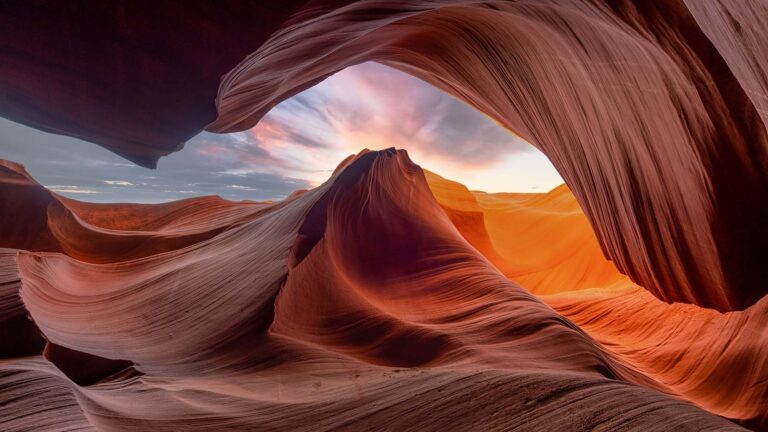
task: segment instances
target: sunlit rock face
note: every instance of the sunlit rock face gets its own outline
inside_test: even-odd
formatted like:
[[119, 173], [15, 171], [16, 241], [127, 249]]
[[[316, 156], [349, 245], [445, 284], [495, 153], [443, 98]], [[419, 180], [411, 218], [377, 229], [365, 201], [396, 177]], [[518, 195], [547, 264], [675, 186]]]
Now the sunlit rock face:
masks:
[[278, 202], [231, 202], [208, 196], [158, 205], [81, 203], [46, 190], [13, 161], [0, 163], [0, 400], [1, 430], [641, 430], [760, 430], [768, 427], [767, 251], [768, 189], [766, 3], [762, 1], [406, 1], [307, 1], [271, 6], [234, 2], [149, 9], [114, 3], [43, 8], [34, 3], [6, 3], [0, 16], [0, 115], [38, 128], [87, 139], [148, 167], [199, 131], [225, 132], [249, 129], [277, 103], [350, 65], [374, 60], [410, 73], [465, 101], [532, 143], [549, 157], [567, 184], [544, 194], [485, 194], [422, 170], [401, 151], [362, 152], [345, 160], [326, 183]]
[[[768, 406], [766, 396], [767, 386], [762, 382], [768, 373], [768, 333], [764, 330], [768, 324], [768, 296], [744, 311], [725, 313], [688, 304], [662, 302], [624, 276], [602, 255], [584, 213], [580, 211], [574, 196], [565, 185], [543, 194], [521, 194], [470, 192], [462, 185], [427, 171], [426, 179], [436, 199], [465, 239], [493, 263], [504, 275], [518, 283], [589, 334], [622, 362], [652, 377], [665, 387], [665, 391], [679, 396], [726, 417], [746, 418], [763, 416]], [[743, 373], [746, 366], [751, 373]]]

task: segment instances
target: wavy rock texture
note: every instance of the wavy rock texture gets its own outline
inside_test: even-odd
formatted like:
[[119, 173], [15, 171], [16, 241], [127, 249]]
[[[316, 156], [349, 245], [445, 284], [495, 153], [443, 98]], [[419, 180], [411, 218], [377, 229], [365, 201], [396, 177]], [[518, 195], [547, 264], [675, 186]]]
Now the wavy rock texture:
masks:
[[85, 204], [45, 191], [17, 163], [0, 162], [0, 430], [404, 430], [730, 430], [766, 428], [768, 372], [766, 362], [768, 180], [766, 6], [765, 1], [583, 0], [476, 1], [472, 0], [306, 1], [271, 6], [234, 1], [173, 7], [108, 1], [90, 4], [5, 2], [0, 6], [0, 114], [33, 127], [90, 140], [147, 167], [202, 129], [224, 132], [249, 128], [277, 103], [348, 66], [373, 59], [412, 74], [473, 105], [547, 154], [569, 186], [538, 195], [476, 193], [418, 168], [400, 151], [368, 152], [345, 160], [326, 184], [278, 203], [231, 203], [210, 196], [154, 206]]
[[[689, 302], [722, 310], [743, 309], [765, 295], [765, 269], [759, 248], [766, 244], [768, 146], [765, 127], [743, 87], [765, 96], [741, 77], [766, 77], [762, 62], [750, 60], [763, 54], [753, 40], [741, 50], [730, 50], [727, 59], [741, 67], [734, 77], [715, 45], [711, 44], [685, 6], [676, 1], [608, 4], [577, 1], [503, 2], [444, 2], [387, 2], [388, 8], [373, 8], [378, 2], [362, 2], [327, 11], [313, 19], [297, 17], [225, 77], [218, 96], [219, 117], [209, 128], [216, 131], [234, 131], [253, 126], [271, 106], [344, 67], [367, 60], [376, 60], [416, 75], [465, 100], [514, 131], [547, 154], [575, 194], [596, 230], [602, 247], [618, 268], [663, 300]], [[758, 39], [760, 22], [743, 20], [737, 24], [749, 28], [753, 39]], [[735, 194], [734, 185], [748, 192]], [[722, 10], [741, 7], [733, 3]]]
[[[470, 103], [546, 153], [576, 196], [596, 232], [601, 248], [620, 270], [662, 300], [687, 302], [724, 311], [745, 309], [768, 293], [763, 251], [768, 247], [768, 140], [765, 127], [768, 90], [764, 0], [727, 1], [639, 0], [531, 0], [523, 2], [459, 0], [390, 0], [334, 1], [310, 0], [268, 6], [232, 1], [175, 9], [171, 6], [144, 8], [140, 3], [104, 2], [94, 5], [39, 7], [33, 2], [5, 2], [1, 20], [0, 111], [4, 116], [39, 128], [91, 140], [148, 167], [205, 126], [219, 132], [248, 129], [277, 103], [350, 65], [373, 59], [415, 75]], [[217, 118], [212, 102], [220, 76], [227, 71], [216, 97]]]
[[426, 177], [435, 197], [467, 241], [492, 260], [500, 271], [536, 295], [555, 310], [587, 332], [624, 363], [662, 383], [666, 391], [687, 399], [720, 415], [733, 418], [763, 418], [768, 408], [768, 317], [768, 296], [744, 311], [725, 313], [688, 304], [662, 302], [618, 272], [611, 262], [604, 258], [584, 214], [580, 211], [575, 198], [564, 184], [545, 194], [490, 194], [469, 191], [462, 185], [428, 172]]
[[[61, 252], [4, 250], [0, 262], [3, 310], [24, 315], [39, 345], [0, 359], [0, 397], [7, 408], [0, 413], [0, 427], [8, 431], [35, 430], [412, 430], [742, 430], [719, 414], [758, 428], [766, 413], [766, 374], [765, 301], [742, 312], [725, 314], [691, 305], [667, 305], [629, 282], [606, 262], [573, 196], [564, 187], [542, 196], [473, 194], [459, 185], [423, 171], [401, 151], [364, 152], [343, 162], [327, 183], [278, 203], [226, 202], [205, 198], [148, 206], [85, 204], [50, 193], [46, 218]], [[540, 221], [550, 230], [580, 231], [515, 267], [514, 251], [498, 248], [500, 225], [516, 226], [532, 211], [550, 215]], [[574, 249], [587, 250], [574, 259], [606, 273], [587, 282], [569, 257]], [[91, 259], [117, 238], [134, 247], [101, 259]], [[531, 285], [549, 306], [501, 273], [500, 268]], [[520, 244], [536, 244], [536, 230], [515, 233]], [[29, 176], [11, 187], [32, 187]], [[552, 289], [571, 282], [574, 291]], [[18, 342], [3, 340], [3, 347], [18, 347]], [[753, 373], [738, 374], [749, 363]], [[600, 281], [604, 290], [589, 289]]]

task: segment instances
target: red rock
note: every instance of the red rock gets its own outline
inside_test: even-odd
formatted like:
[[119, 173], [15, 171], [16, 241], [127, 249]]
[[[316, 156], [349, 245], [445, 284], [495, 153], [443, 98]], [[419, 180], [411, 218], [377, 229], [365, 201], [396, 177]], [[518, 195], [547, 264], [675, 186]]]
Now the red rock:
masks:
[[[44, 430], [52, 428], [36, 407], [44, 406], [67, 425], [87, 424], [106, 430], [218, 429], [319, 430], [359, 429], [482, 430], [583, 430], [625, 428], [643, 430], [741, 430], [720, 415], [759, 428], [766, 412], [768, 339], [755, 337], [765, 325], [764, 301], [743, 312], [726, 314], [692, 305], [666, 305], [613, 270], [617, 279], [597, 277], [608, 285], [597, 290], [579, 284], [581, 267], [564, 258], [574, 243], [560, 242], [520, 263], [501, 249], [491, 259], [473, 247], [479, 234], [489, 247], [498, 249], [500, 221], [489, 223], [499, 207], [480, 194], [468, 201], [469, 191], [432, 174], [428, 176], [401, 151], [360, 152], [322, 186], [274, 204], [228, 203], [204, 198], [190, 206], [188, 200], [161, 205], [92, 205], [54, 197], [53, 204], [70, 212], [50, 212], [49, 224], [59, 226], [59, 218], [80, 220], [81, 237], [90, 239], [92, 254], [110, 243], [100, 232], [108, 228], [111, 236], [135, 235], [153, 229], [137, 258], [112, 256], [108, 262], [84, 261], [62, 252], [20, 252], [18, 259], [23, 306], [48, 341], [47, 364], [40, 355], [0, 361], [0, 386], [14, 409], [0, 412], [0, 423], [6, 431], [36, 425]], [[524, 220], [526, 212], [547, 211], [554, 216], [540, 220], [553, 231], [579, 230], [583, 261], [608, 266], [594, 240], [573, 196], [562, 186], [549, 197], [494, 196], [518, 205], [516, 212], [505, 213], [510, 226]], [[171, 241], [180, 232], [196, 232], [236, 214], [235, 222], [188, 244]], [[499, 271], [498, 265], [532, 285], [532, 292], [557, 292], [538, 298]], [[527, 277], [526, 265], [544, 259], [537, 267], [556, 277]], [[536, 229], [517, 233], [521, 244], [536, 244]], [[456, 218], [451, 206], [460, 206], [471, 218]], [[577, 291], [546, 287], [571, 284]]]

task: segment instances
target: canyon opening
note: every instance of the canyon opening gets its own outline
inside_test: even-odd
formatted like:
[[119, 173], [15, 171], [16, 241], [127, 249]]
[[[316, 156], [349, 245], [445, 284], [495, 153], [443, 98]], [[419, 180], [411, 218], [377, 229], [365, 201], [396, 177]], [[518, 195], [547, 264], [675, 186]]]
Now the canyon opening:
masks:
[[7, 431], [285, 431], [668, 431], [768, 430], [768, 88], [768, 3], [682, 0], [358, 1], [294, 0], [282, 2], [9, 1], [0, 5], [0, 377], [0, 430]]

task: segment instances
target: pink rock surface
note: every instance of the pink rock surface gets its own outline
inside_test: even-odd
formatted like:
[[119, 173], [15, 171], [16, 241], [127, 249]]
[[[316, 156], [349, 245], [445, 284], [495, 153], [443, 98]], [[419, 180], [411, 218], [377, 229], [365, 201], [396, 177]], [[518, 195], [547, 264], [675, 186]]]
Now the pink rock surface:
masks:
[[[311, 1], [270, 7], [230, 1], [178, 10], [111, 3], [40, 9], [33, 2], [4, 4], [3, 31], [0, 113], [27, 125], [89, 139], [144, 165], [152, 165], [206, 125], [215, 132], [249, 129], [274, 105], [345, 67], [368, 60], [379, 61], [419, 77], [464, 100], [511, 129], [546, 153], [576, 196], [594, 228], [602, 248], [619, 269], [662, 300], [688, 302], [724, 311], [745, 309], [768, 293], [763, 253], [768, 243], [764, 220], [768, 219], [768, 144], [765, 125], [766, 66], [763, 1], [707, 2], [672, 0], [478, 2], [470, 0], [415, 1]], [[216, 97], [217, 119], [212, 102], [219, 76], [226, 73]], [[66, 26], [73, 21], [87, 23], [88, 28]], [[97, 39], [86, 30], [101, 32]]]
[[[766, 340], [754, 333], [765, 326], [765, 302], [729, 316], [693, 305], [667, 305], [639, 288], [581, 289], [538, 298], [500, 272], [496, 265], [473, 246], [472, 235], [451, 218], [445, 202], [403, 151], [364, 152], [346, 163], [322, 186], [273, 204], [228, 203], [202, 198], [197, 205], [102, 206], [64, 200], [52, 193], [51, 209], [64, 205], [70, 213], [49, 212], [48, 224], [58, 226], [58, 218], [81, 220], [80, 231], [97, 233], [76, 250], [85, 258], [104, 248], [103, 228], [109, 225], [110, 235], [154, 233], [145, 243], [148, 253], [86, 261], [69, 255], [68, 237], [57, 237], [64, 252], [7, 252], [17, 262], [20, 281], [3, 292], [4, 305], [26, 311], [47, 342], [44, 352], [10, 355], [0, 362], [0, 394], [8, 408], [0, 414], [3, 430], [23, 430], [33, 424], [38, 430], [223, 430], [509, 430], [742, 430], [719, 415], [759, 428], [766, 412]], [[181, 226], [191, 231], [238, 213], [237, 222], [190, 244], [173, 242]], [[176, 227], [160, 222], [174, 208]], [[555, 284], [569, 281], [554, 264]], [[172, 248], [152, 249], [167, 237]], [[8, 277], [15, 275], [14, 260], [8, 262]]]
[[0, 9], [0, 115], [44, 130], [87, 139], [147, 167], [200, 131], [227, 132], [251, 128], [276, 104], [348, 66], [374, 60], [410, 73], [469, 103], [546, 153], [568, 185], [534, 196], [471, 193], [461, 185], [424, 172], [401, 151], [363, 152], [344, 161], [325, 184], [276, 203], [232, 202], [209, 196], [159, 205], [81, 203], [45, 190], [17, 163], [0, 161], [0, 430], [6, 430], [589, 430], [766, 430], [768, 414], [767, 316], [768, 184], [768, 69], [766, 1], [582, 0], [475, 1], [471, 0], [312, 0], [276, 4], [230, 1], [180, 6], [113, 3], [4, 2]]

